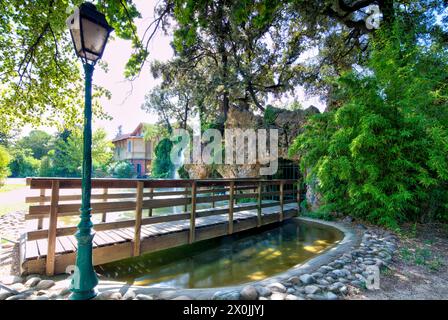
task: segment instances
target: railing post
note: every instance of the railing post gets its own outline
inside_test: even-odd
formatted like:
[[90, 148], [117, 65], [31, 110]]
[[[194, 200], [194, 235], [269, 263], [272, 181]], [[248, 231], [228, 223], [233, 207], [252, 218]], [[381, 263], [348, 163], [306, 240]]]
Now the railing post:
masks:
[[[151, 199], [152, 201], [154, 193], [154, 188], [150, 188], [149, 191], [149, 199]], [[151, 207], [148, 212], [148, 216], [151, 217], [153, 212], [153, 210]]]
[[300, 180], [298, 180], [297, 185], [297, 203], [298, 205], [297, 214], [299, 217], [301, 209], [300, 207], [301, 203], [299, 202], [301, 202], [300, 195]]
[[234, 189], [235, 183], [234, 181], [230, 181], [229, 192], [229, 196], [228, 215], [229, 219], [228, 230], [228, 234], [232, 234], [233, 232], [233, 218], [234, 200]]
[[[40, 189], [40, 200], [39, 204], [42, 205], [46, 204], [45, 203], [45, 197], [46, 189]], [[39, 218], [38, 221], [37, 229], [40, 230], [43, 228], [43, 218]]]
[[284, 183], [283, 179], [280, 183], [280, 209], [279, 220], [280, 222], [283, 221], [284, 203]]
[[[102, 202], [107, 202], [107, 200], [108, 188], [104, 188], [103, 191], [103, 198]], [[105, 210], [102, 214], [102, 222], [106, 222], [107, 217], [105, 216], [107, 216], [107, 212]]]
[[260, 227], [262, 223], [261, 218], [262, 220], [261, 214], [262, 216], [262, 185], [261, 181], [258, 182], [257, 193], [258, 193], [257, 198], [257, 227]]
[[196, 181], [192, 181], [191, 192], [191, 204], [190, 221], [190, 225], [189, 242], [190, 244], [194, 242], [195, 240], [195, 226], [196, 220], [195, 222], [196, 214], [196, 187], [197, 189]]
[[[215, 199], [214, 201], [215, 192], [213, 192], [211, 193], [212, 199], [212, 208], [215, 208]], [[212, 190], [214, 188], [212, 185]]]
[[[188, 210], [188, 187], [185, 187], [185, 199], [186, 201], [184, 207], [184, 212], [187, 212]], [[195, 191], [196, 193], [196, 190]]]
[[51, 196], [51, 200], [49, 216], [48, 241], [47, 253], [46, 264], [46, 273], [48, 277], [54, 275], [55, 265], [55, 255], [56, 243], [57, 221], [58, 210], [59, 194], [59, 180], [53, 180], [52, 183]]
[[136, 205], [135, 220], [134, 241], [133, 254], [135, 256], [139, 256], [140, 254], [140, 245], [141, 229], [142, 213], [143, 195], [144, 187], [144, 183], [143, 181], [139, 181], [138, 180], [137, 185]]

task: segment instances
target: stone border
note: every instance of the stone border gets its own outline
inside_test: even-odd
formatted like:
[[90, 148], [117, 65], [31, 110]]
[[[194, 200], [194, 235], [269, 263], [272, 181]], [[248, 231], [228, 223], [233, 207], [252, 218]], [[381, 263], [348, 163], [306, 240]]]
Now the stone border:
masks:
[[315, 224], [332, 227], [343, 233], [344, 237], [339, 243], [331, 247], [324, 252], [313, 258], [297, 265], [281, 273], [259, 281], [254, 281], [232, 286], [209, 288], [188, 289], [164, 287], [162, 288], [151, 288], [140, 286], [129, 285], [122, 282], [108, 281], [107, 285], [101, 283], [98, 287], [99, 292], [120, 292], [124, 295], [126, 291], [132, 291], [137, 295], [156, 295], [160, 298], [168, 298], [176, 296], [181, 297], [189, 297], [200, 300], [212, 299], [213, 295], [218, 292], [232, 292], [239, 291], [246, 286], [250, 285], [255, 286], [267, 286], [270, 284], [275, 283], [315, 271], [320, 267], [331, 262], [360, 244], [362, 239], [361, 230], [354, 229], [351, 225], [338, 222], [332, 222], [309, 218], [301, 217], [295, 218], [310, 224]]

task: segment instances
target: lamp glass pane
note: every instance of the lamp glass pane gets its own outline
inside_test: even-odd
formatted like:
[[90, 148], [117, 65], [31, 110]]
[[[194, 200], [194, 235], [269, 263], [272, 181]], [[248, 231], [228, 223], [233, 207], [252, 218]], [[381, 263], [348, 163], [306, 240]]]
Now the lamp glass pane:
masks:
[[107, 29], [85, 18], [81, 19], [84, 43], [84, 50], [87, 50], [83, 53], [88, 60], [97, 60], [101, 56], [105, 46], [107, 39], [108, 33]]

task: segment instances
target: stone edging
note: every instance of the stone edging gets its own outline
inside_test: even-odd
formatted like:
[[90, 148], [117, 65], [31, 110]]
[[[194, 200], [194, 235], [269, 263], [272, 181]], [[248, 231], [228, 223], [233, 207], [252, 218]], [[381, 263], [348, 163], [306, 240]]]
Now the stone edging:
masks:
[[[222, 292], [222, 293], [238, 291], [249, 285], [256, 286], [267, 286], [271, 284], [286, 280], [292, 277], [298, 277], [301, 275], [313, 272], [323, 265], [332, 262], [332, 261], [360, 244], [362, 238], [360, 234], [360, 230], [356, 230], [348, 224], [338, 222], [334, 222], [302, 217], [298, 217], [298, 219], [311, 224], [317, 224], [332, 227], [337, 229], [344, 234], [344, 238], [335, 246], [331, 247], [321, 254], [309, 260], [295, 266], [281, 273], [259, 281], [255, 281], [233, 286], [210, 288], [187, 289], [171, 288], [150, 288], [141, 286], [123, 285], [129, 290], [134, 291], [136, 295], [156, 295], [160, 298], [167, 298], [175, 296], [182, 297], [190, 297], [196, 299], [212, 299], [216, 293]], [[116, 291], [117, 284], [112, 283], [99, 287], [99, 291]]]

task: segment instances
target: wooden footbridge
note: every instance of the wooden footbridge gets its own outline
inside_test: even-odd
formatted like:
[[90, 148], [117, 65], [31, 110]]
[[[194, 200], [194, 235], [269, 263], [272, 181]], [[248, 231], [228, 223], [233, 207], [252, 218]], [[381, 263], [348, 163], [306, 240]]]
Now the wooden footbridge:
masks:
[[[92, 179], [92, 215], [100, 215], [101, 222], [94, 224], [95, 235], [93, 241], [93, 264], [98, 265], [134, 256], [222, 236], [276, 222], [296, 216], [299, 212], [300, 188], [297, 180], [222, 179], [218, 180], [148, 180], [126, 179]], [[31, 189], [41, 190], [38, 196], [26, 197], [26, 202], [31, 204], [25, 218], [31, 226], [22, 238], [20, 249], [21, 269], [24, 274], [37, 273], [51, 275], [65, 272], [66, 267], [75, 263], [77, 244], [74, 235], [77, 227], [73, 224], [68, 226], [60, 224], [68, 217], [79, 215], [81, 183], [81, 179], [72, 179], [28, 178], [27, 183]], [[110, 213], [131, 212], [131, 219], [110, 219]], [[161, 215], [154, 209], [176, 207], [173, 213]]]

